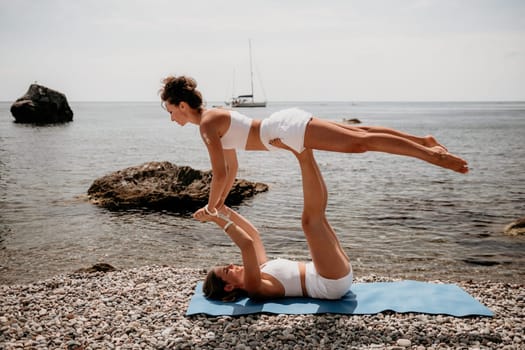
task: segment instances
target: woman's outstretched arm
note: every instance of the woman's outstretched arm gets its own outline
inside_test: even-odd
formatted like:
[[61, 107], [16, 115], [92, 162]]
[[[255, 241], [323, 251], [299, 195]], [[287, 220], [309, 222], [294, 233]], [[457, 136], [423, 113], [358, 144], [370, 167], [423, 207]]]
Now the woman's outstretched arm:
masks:
[[235, 181], [237, 175], [238, 167], [238, 163], [237, 158], [236, 151], [232, 149], [227, 149], [229, 150], [224, 150], [224, 155], [226, 166], [227, 174], [226, 179], [224, 182], [224, 188], [219, 201], [216, 208], [220, 209], [225, 203], [225, 201]]
[[217, 131], [221, 122], [219, 117], [212, 116], [202, 120], [200, 127], [201, 136], [208, 150], [213, 174], [210, 186], [210, 192], [208, 200], [208, 207], [211, 212], [215, 212], [216, 208], [221, 202], [221, 197], [225, 190], [228, 177], [228, 171], [224, 151], [221, 144], [220, 137]]
[[250, 293], [256, 293], [259, 289], [262, 283], [259, 259], [257, 245], [257, 239], [243, 229], [241, 225], [237, 224], [238, 220], [239, 220], [237, 216], [232, 215], [232, 222], [227, 217], [210, 215], [203, 211], [199, 211], [194, 214], [195, 219], [204, 222], [212, 221], [220, 227], [240, 249], [243, 263], [244, 273], [244, 284], [243, 289]]
[[241, 228], [250, 236], [253, 241], [259, 265], [261, 265], [267, 262], [267, 257], [263, 243], [260, 236], [259, 232], [255, 226], [247, 219], [240, 214], [225, 206], [218, 210], [223, 215], [224, 215]]

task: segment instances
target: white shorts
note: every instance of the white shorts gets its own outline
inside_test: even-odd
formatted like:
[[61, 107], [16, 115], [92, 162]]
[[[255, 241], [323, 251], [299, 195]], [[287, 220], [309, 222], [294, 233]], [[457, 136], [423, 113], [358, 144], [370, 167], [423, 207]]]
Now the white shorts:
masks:
[[308, 296], [312, 298], [325, 299], [339, 299], [349, 291], [353, 280], [353, 273], [351, 267], [349, 274], [339, 279], [328, 279], [321, 276], [319, 274], [315, 268], [313, 262], [306, 263], [305, 283]]
[[260, 138], [262, 142], [269, 151], [282, 150], [269, 144], [270, 141], [279, 138], [284, 143], [299, 153], [300, 153], [305, 149], [304, 144], [304, 138], [306, 127], [312, 117], [311, 113], [305, 111], [297, 108], [290, 108], [273, 113], [270, 117], [262, 120], [260, 131]]

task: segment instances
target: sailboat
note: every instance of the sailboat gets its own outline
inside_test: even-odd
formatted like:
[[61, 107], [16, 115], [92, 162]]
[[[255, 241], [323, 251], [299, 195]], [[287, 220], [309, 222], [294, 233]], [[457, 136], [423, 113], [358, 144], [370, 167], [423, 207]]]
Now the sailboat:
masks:
[[231, 107], [266, 107], [266, 101], [255, 101], [254, 96], [253, 72], [251, 44], [251, 41], [249, 41], [249, 46], [250, 68], [251, 90], [250, 94], [239, 95], [236, 97], [232, 97], [231, 100], [226, 102], [227, 105], [231, 105]]

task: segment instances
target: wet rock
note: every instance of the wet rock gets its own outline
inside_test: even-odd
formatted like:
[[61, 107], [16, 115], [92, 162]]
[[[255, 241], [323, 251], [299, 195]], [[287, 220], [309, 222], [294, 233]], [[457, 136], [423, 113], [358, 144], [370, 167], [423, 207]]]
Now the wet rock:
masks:
[[362, 122], [359, 119], [355, 118], [343, 118], [343, 123], [348, 124], [359, 124]]
[[[169, 162], [150, 162], [141, 165], [120, 170], [95, 180], [88, 190], [88, 199], [94, 204], [113, 210], [137, 209], [142, 208], [157, 210], [163, 210], [180, 213], [190, 213], [202, 207], [207, 203], [212, 175], [211, 171], [199, 171], [187, 166], [177, 166]], [[236, 179], [226, 201], [227, 205], [238, 205], [244, 200], [257, 194], [268, 190], [268, 186], [261, 183], [255, 183], [240, 179]]]
[[504, 233], [511, 236], [524, 235], [525, 233], [525, 217], [522, 217], [507, 225], [504, 229]]
[[86, 273], [105, 272], [116, 271], [116, 268], [109, 264], [105, 263], [97, 263], [90, 267], [86, 268], [82, 268], [75, 271], [75, 272], [80, 273]]
[[73, 113], [64, 94], [41, 85], [35, 84], [31, 84], [27, 92], [13, 103], [10, 109], [16, 123], [29, 123], [44, 124], [69, 122], [73, 120]]

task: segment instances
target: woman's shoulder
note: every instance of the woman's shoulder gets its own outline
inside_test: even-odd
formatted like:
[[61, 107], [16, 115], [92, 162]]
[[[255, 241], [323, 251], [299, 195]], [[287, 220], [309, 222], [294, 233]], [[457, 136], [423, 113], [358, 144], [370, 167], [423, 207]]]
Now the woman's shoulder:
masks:
[[248, 292], [249, 296], [252, 298], [258, 299], [279, 298], [284, 297], [285, 293], [284, 288], [276, 279], [270, 276], [261, 276], [261, 282], [258, 289], [254, 291]]
[[227, 117], [227, 118], [231, 117], [231, 111], [226, 109], [220, 108], [210, 108], [212, 109], [208, 109], [203, 112], [203, 118], [218, 118], [223, 117], [221, 118]]
[[229, 124], [231, 118], [230, 111], [215, 108], [205, 110], [202, 114], [201, 123], [201, 127], [212, 127], [216, 128], [217, 126]]

